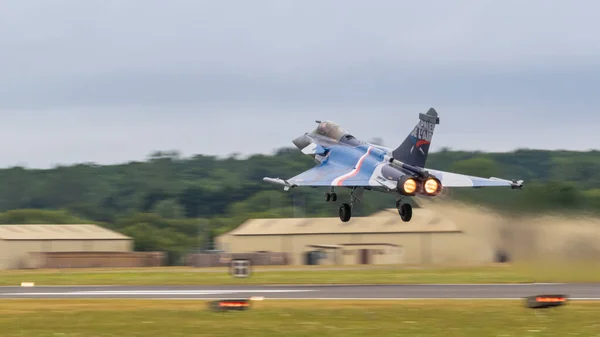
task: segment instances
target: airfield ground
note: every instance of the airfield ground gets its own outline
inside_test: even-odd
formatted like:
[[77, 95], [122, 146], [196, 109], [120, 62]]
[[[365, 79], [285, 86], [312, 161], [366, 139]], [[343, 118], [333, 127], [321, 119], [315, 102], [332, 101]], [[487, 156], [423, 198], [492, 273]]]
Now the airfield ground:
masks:
[[[217, 313], [208, 310], [208, 301], [191, 299], [182, 300], [162, 299], [18, 299], [4, 298], [0, 303], [0, 335], [4, 337], [21, 336], [105, 336], [229, 336], [233, 334], [247, 336], [363, 336], [368, 333], [380, 336], [434, 336], [445, 335], [468, 336], [600, 336], [600, 301], [590, 300], [572, 301], [561, 307], [539, 310], [525, 308], [523, 300], [485, 300], [481, 299], [455, 300], [385, 300], [285, 300], [267, 299], [255, 302], [249, 311]], [[468, 283], [591, 282], [600, 282], [600, 267], [591, 264], [539, 266], [502, 264], [482, 267], [418, 267], [402, 268], [386, 266], [316, 267], [256, 267], [252, 276], [247, 279], [233, 279], [224, 267], [204, 269], [180, 267], [117, 269], [85, 269], [0, 271], [0, 285], [18, 286], [22, 282], [35, 282], [36, 287], [43, 285], [168, 285], [255, 284], [321, 284]], [[222, 295], [226, 298], [234, 295]]]
[[512, 265], [506, 264], [478, 267], [405, 267], [379, 266], [319, 267], [293, 267], [288, 266], [272, 267], [256, 266], [249, 278], [232, 278], [226, 268], [199, 268], [177, 267], [118, 269], [78, 269], [0, 271], [0, 286], [17, 286], [24, 282], [33, 282], [37, 285], [224, 285], [247, 284], [364, 284], [469, 283], [530, 283], [553, 282], [600, 282], [600, 269], [598, 264], [570, 264], [537, 265], [527, 264]]
[[501, 301], [477, 300], [464, 301], [450, 300], [420, 301], [416, 300], [392, 301], [289, 301], [280, 300], [255, 302], [249, 311], [217, 313], [209, 311], [206, 301], [135, 300], [4, 300], [0, 304], [0, 329], [3, 337], [22, 336], [34, 337], [41, 336], [142, 336], [146, 337], [159, 336], [267, 336], [363, 336], [367, 334], [382, 336], [487, 336], [597, 336], [600, 331], [600, 302], [573, 302], [561, 307], [536, 311], [524, 307], [522, 301], [513, 300]]

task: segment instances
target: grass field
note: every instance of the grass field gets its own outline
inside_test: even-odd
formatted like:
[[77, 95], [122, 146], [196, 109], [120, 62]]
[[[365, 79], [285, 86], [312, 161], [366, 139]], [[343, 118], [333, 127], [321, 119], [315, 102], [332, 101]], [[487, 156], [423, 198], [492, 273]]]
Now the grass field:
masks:
[[562, 307], [536, 311], [524, 307], [521, 301], [458, 300], [406, 301], [273, 301], [255, 302], [254, 307], [247, 311], [217, 313], [209, 311], [205, 301], [115, 300], [5, 300], [0, 303], [0, 332], [3, 337], [22, 336], [33, 337], [44, 336], [79, 337], [142, 336], [146, 337], [159, 336], [287, 336], [386, 336], [519, 336], [600, 336], [600, 302], [572, 302]]
[[360, 284], [435, 283], [517, 283], [540, 282], [600, 282], [600, 269], [598, 265], [569, 265], [558, 266], [502, 265], [479, 267], [430, 267], [426, 268], [370, 267], [347, 267], [343, 269], [313, 268], [297, 268], [292, 270], [288, 267], [255, 267], [251, 277], [244, 279], [232, 278], [224, 268], [206, 269], [178, 267], [168, 268], [106, 269], [72, 269], [52, 270], [6, 271], [0, 272], [0, 285], [18, 285], [22, 282], [33, 282], [37, 285], [185, 285], [238, 284]]

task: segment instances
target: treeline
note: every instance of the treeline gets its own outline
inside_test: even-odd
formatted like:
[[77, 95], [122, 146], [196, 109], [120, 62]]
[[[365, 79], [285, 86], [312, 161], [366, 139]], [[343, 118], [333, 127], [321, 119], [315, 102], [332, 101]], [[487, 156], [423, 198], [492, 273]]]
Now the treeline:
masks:
[[[257, 155], [244, 159], [233, 156], [221, 159], [215, 157], [199, 155], [184, 159], [176, 152], [155, 152], [146, 161], [104, 166], [87, 163], [44, 170], [16, 167], [0, 170], [0, 213], [0, 223], [53, 223], [94, 222], [135, 237], [137, 250], [169, 250], [177, 256], [186, 251], [210, 248], [211, 238], [238, 225], [249, 217], [336, 216], [338, 204], [324, 202], [324, 190], [307, 188], [283, 192], [282, 188], [261, 181], [264, 176], [288, 178], [314, 165], [312, 160], [295, 149], [280, 149], [275, 155]], [[525, 187], [521, 192], [508, 189], [448, 190], [443, 197], [464, 200], [484, 204], [509, 212], [600, 212], [600, 157], [597, 151], [584, 152], [521, 150], [508, 153], [485, 153], [444, 150], [430, 155], [427, 166], [438, 169], [486, 177], [492, 176], [525, 180]], [[355, 209], [355, 215], [363, 215], [394, 206], [394, 197], [367, 191], [364, 202]], [[347, 198], [347, 192], [338, 191], [340, 198]]]

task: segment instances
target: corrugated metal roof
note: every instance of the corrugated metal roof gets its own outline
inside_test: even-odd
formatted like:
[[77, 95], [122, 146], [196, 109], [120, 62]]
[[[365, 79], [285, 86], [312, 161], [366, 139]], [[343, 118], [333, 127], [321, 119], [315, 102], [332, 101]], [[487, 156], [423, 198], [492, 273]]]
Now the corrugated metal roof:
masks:
[[92, 224], [28, 224], [26, 225], [0, 225], [0, 240], [86, 240], [95, 239], [99, 240], [114, 239], [132, 239], [129, 237], [108, 229]]
[[460, 231], [453, 221], [441, 217], [431, 210], [414, 208], [412, 220], [408, 223], [402, 222], [396, 209], [386, 210], [367, 217], [354, 217], [348, 222], [344, 223], [338, 218], [284, 218], [262, 219], [250, 219], [228, 234], [233, 235], [265, 235], [322, 234], [332, 233], [339, 234], [368, 233], [396, 233], [419, 232], [455, 232]]

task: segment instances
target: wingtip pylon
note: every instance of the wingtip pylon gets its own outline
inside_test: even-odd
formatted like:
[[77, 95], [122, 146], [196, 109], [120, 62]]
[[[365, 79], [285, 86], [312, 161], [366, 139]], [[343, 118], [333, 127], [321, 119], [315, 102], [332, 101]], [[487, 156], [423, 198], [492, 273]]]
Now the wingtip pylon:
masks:
[[265, 177], [264, 176], [263, 181], [278, 185], [280, 185], [284, 186], [284, 190], [286, 191], [295, 186], [296, 185], [291, 184], [286, 180], [281, 179], [279, 178], [275, 178]]
[[524, 184], [524, 180], [509, 180], [495, 177], [491, 177], [488, 179], [492, 180], [501, 181], [508, 183], [512, 189], [522, 189]]
[[511, 188], [516, 189], [522, 189], [524, 185], [524, 180], [513, 180], [511, 186]]

